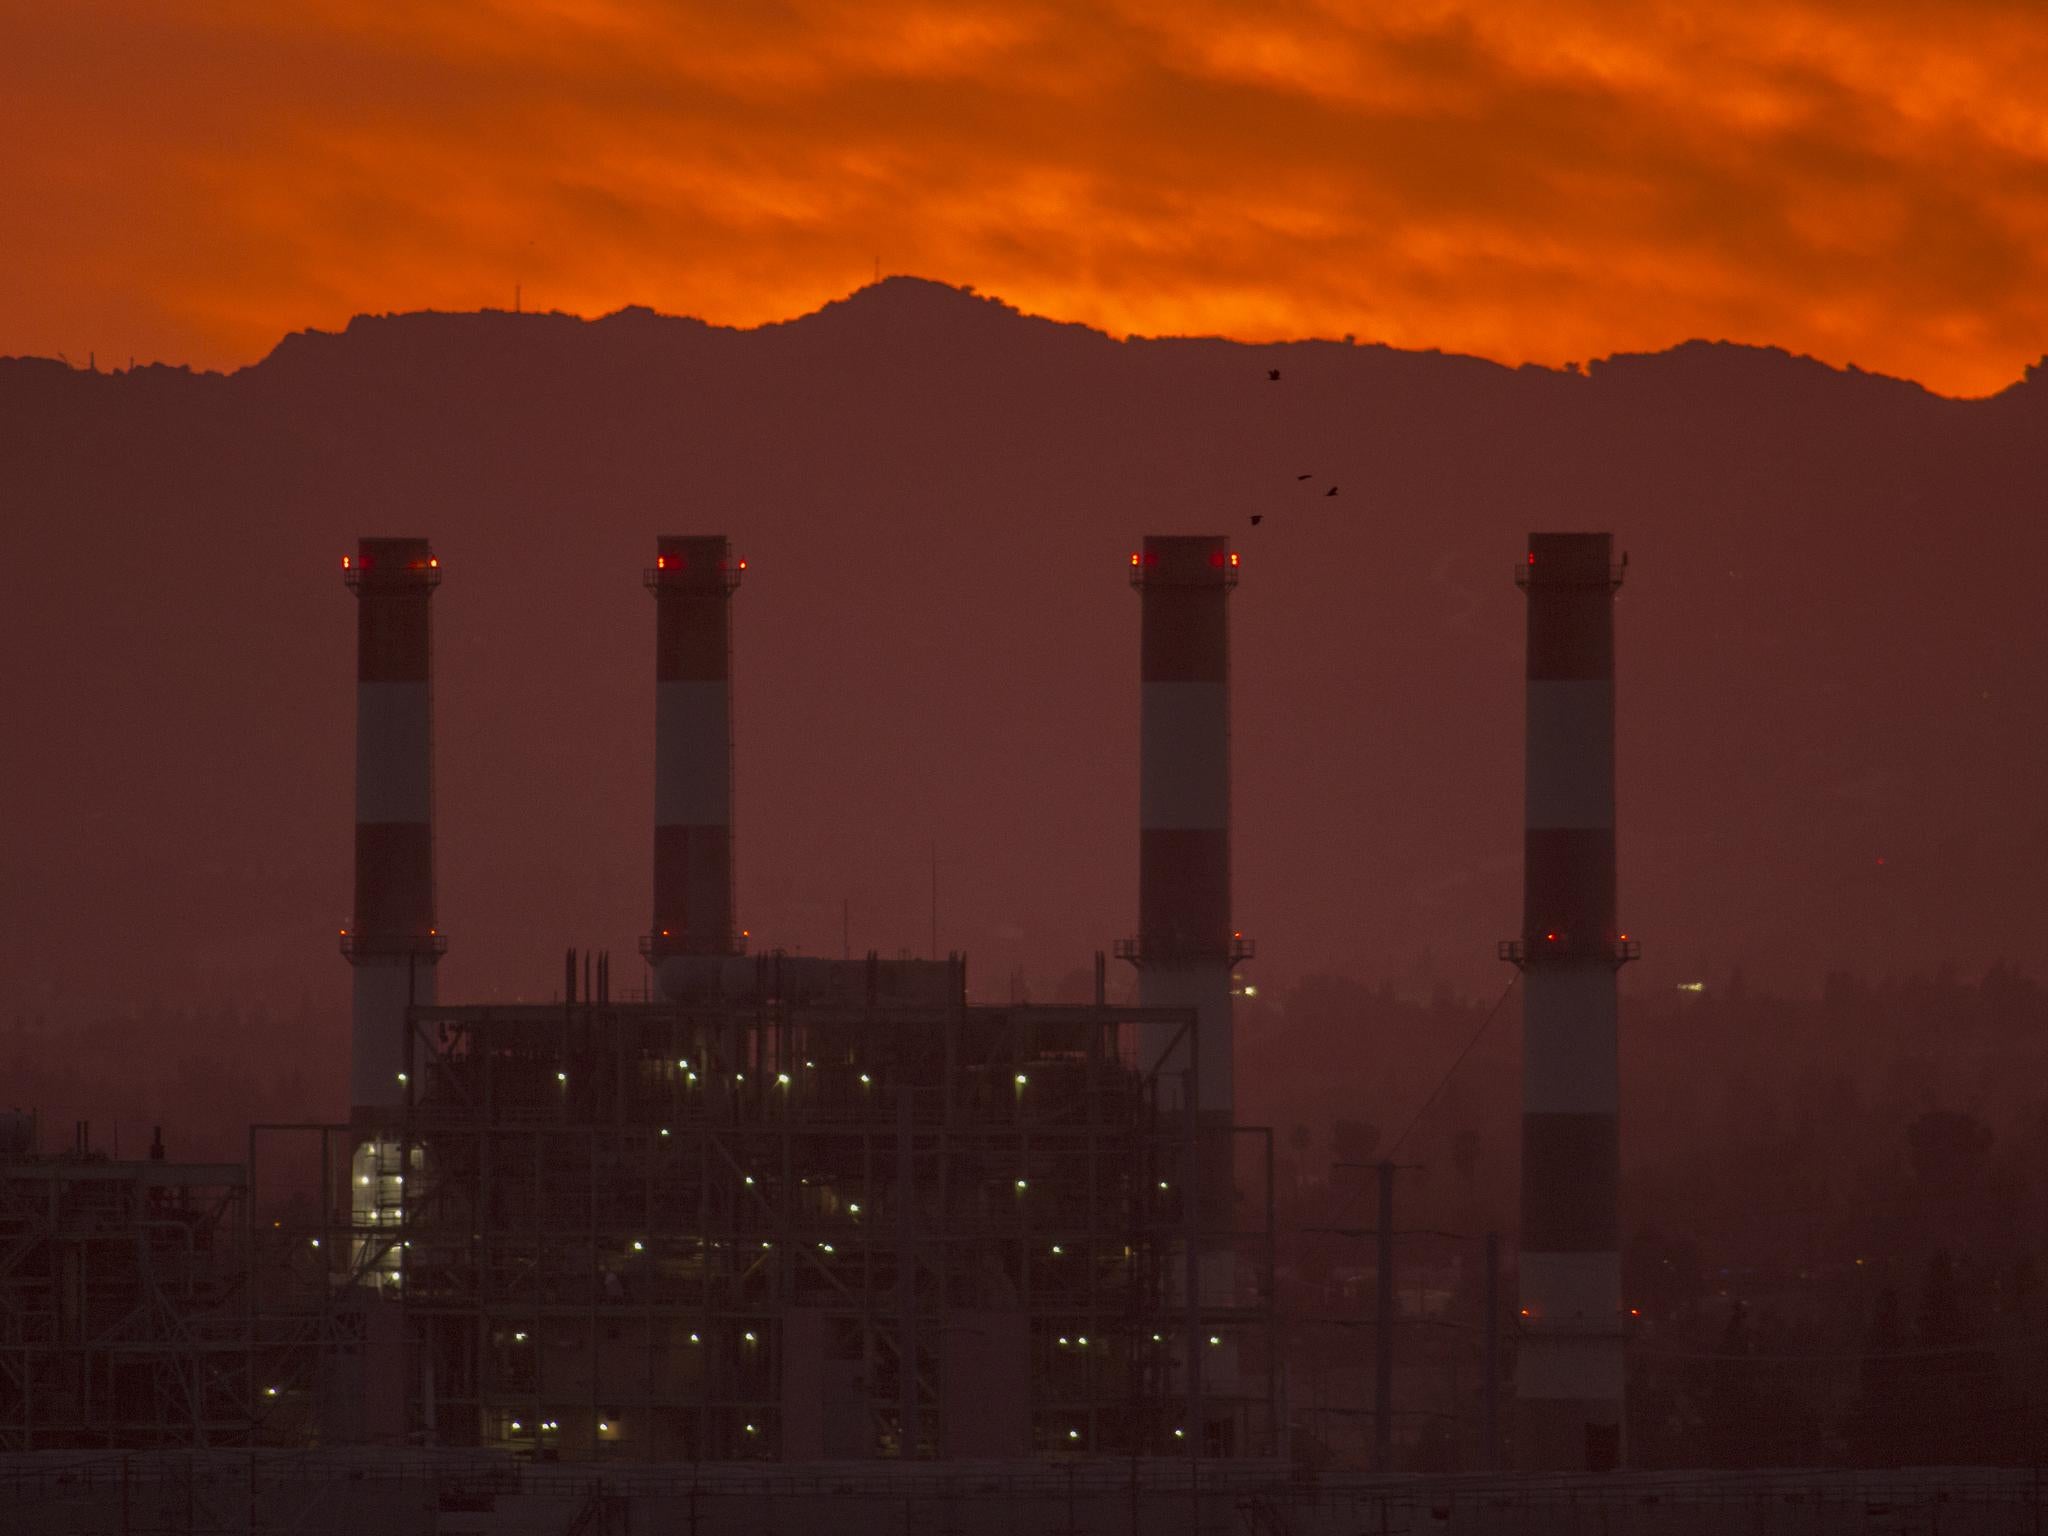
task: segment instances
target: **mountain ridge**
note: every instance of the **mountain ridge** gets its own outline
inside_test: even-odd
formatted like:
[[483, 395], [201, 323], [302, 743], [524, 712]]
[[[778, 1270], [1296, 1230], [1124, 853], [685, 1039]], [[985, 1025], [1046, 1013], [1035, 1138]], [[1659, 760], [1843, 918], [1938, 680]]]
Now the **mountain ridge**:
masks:
[[[262, 357], [232, 370], [195, 370], [184, 364], [150, 363], [134, 369], [106, 369], [104, 377], [158, 371], [233, 379], [260, 370], [306, 347], [368, 337], [387, 326], [414, 329], [448, 323], [494, 325], [509, 322], [530, 328], [540, 324], [568, 328], [679, 328], [737, 336], [819, 324], [836, 324], [844, 314], [909, 316], [921, 323], [965, 315], [1051, 328], [1116, 345], [1215, 343], [1262, 351], [1327, 346], [1382, 353], [1401, 358], [1432, 358], [1485, 364], [1515, 372], [1588, 377], [1603, 369], [1655, 361], [1737, 356], [1751, 362], [1808, 365], [1838, 379], [1868, 379], [1906, 386], [1934, 398], [1962, 403], [1993, 400], [2040, 383], [2048, 374], [2048, 353], [2002, 389], [1983, 396], [1946, 396], [1915, 380], [1865, 369], [1854, 363], [1837, 365], [1772, 344], [1694, 337], [1654, 350], [1626, 350], [1556, 367], [1535, 362], [1509, 363], [1475, 354], [1324, 337], [1255, 341], [1210, 334], [1115, 334], [1093, 325], [1030, 312], [972, 287], [906, 275], [891, 275], [798, 315], [747, 325], [724, 324], [635, 303], [590, 318], [559, 310], [414, 310], [356, 314], [339, 331], [311, 327], [287, 333]], [[90, 372], [52, 358], [0, 355], [0, 366], [51, 363], [74, 372]]]

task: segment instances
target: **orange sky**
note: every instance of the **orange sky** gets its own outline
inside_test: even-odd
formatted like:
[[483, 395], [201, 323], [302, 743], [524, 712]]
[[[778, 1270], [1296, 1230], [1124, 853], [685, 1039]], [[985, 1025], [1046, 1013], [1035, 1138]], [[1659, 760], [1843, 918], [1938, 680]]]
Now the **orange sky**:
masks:
[[1553, 363], [1704, 337], [1771, 343], [1968, 394], [1998, 390], [2048, 349], [2048, 8], [2035, 0], [1595, 3], [1591, 0], [1017, 0], [891, 5], [881, 0], [417, 0], [0, 1], [0, 351], [231, 366], [258, 358], [288, 329], [339, 326], [356, 311], [510, 306], [516, 281], [530, 305], [596, 315], [631, 302], [741, 324], [792, 316], [891, 270], [977, 285], [1022, 307], [1123, 332], [1357, 337]]

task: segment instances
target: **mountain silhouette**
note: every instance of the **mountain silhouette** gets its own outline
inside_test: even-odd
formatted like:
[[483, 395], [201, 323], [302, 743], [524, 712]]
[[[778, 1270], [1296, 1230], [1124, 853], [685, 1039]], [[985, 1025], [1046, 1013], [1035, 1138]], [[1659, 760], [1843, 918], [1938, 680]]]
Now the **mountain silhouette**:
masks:
[[[565, 942], [629, 952], [648, 915], [652, 786], [652, 606], [639, 584], [657, 532], [729, 532], [750, 566], [736, 603], [738, 915], [755, 942], [837, 954], [845, 902], [854, 949], [925, 949], [936, 843], [939, 946], [968, 950], [980, 985], [1064, 974], [1135, 924], [1138, 613], [1127, 558], [1143, 533], [1239, 531], [1244, 566], [1233, 606], [1236, 916], [1260, 944], [1259, 977], [1406, 972], [1424, 951], [1460, 987], [1504, 985], [1493, 951], [1519, 916], [1523, 602], [1511, 579], [1529, 529], [1613, 529], [1631, 564], [1618, 609], [1622, 908], [1647, 957], [1625, 980], [1640, 989], [1735, 968], [1781, 985], [2001, 955], [2043, 969], [2048, 674], [2038, 589], [2048, 566], [2048, 372], [1971, 401], [1765, 349], [1699, 342], [1561, 371], [1346, 343], [1113, 338], [936, 283], [895, 278], [793, 321], [740, 331], [632, 308], [591, 322], [557, 314], [404, 314], [289, 336], [262, 362], [226, 376], [162, 367], [98, 374], [39, 360], [0, 361], [7, 805], [0, 1008], [47, 1013], [154, 997], [316, 1001], [345, 1031], [347, 972], [333, 945], [350, 899], [354, 608], [338, 564], [358, 533], [431, 535], [446, 578], [436, 602], [439, 860], [445, 998], [548, 995]], [[1346, 496], [1298, 495], [1301, 462]]]

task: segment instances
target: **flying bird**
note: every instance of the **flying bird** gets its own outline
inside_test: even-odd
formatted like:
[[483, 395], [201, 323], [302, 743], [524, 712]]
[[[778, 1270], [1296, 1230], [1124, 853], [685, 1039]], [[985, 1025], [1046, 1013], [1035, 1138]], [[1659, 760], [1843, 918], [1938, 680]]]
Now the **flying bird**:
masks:
[[1338, 487], [1334, 485], [1326, 489], [1325, 497], [1335, 497], [1338, 493]]
[[1312, 478], [1312, 473], [1301, 473], [1296, 476], [1297, 481], [1304, 481]]
[[1263, 514], [1255, 514], [1250, 517], [1250, 524], [1255, 527], [1261, 525], [1263, 518]]
[[1268, 377], [1269, 381], [1278, 381], [1281, 376], [1279, 368], [1272, 368], [1268, 370]]

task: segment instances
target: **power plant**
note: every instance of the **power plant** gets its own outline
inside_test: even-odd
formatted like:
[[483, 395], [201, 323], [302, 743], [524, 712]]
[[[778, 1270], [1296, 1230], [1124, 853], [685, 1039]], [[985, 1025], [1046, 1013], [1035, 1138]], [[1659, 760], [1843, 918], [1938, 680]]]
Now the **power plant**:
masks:
[[[1139, 914], [1110, 952], [1135, 968], [1135, 1002], [1113, 1002], [1103, 953], [1087, 1004], [970, 1003], [965, 956], [823, 958], [749, 949], [735, 916], [734, 605], [745, 567], [724, 535], [659, 537], [643, 582], [654, 598], [654, 805], [645, 980], [615, 988], [609, 954], [566, 952], [556, 1001], [444, 1001], [435, 977], [447, 944], [435, 900], [432, 600], [443, 571], [426, 538], [364, 538], [342, 566], [357, 606], [355, 895], [340, 947], [353, 972], [348, 1123], [255, 1126], [245, 1167], [108, 1161], [81, 1127], [71, 1154], [39, 1154], [25, 1123], [0, 1124], [0, 1437], [3, 1450], [138, 1446], [429, 1447], [511, 1453], [536, 1462], [1017, 1462], [1060, 1457], [1218, 1465], [1287, 1455], [1269, 1130], [1236, 1123], [1232, 998], [1254, 948], [1232, 917], [1229, 603], [1240, 559], [1221, 536], [1147, 536], [1129, 562], [1140, 605]], [[1525, 878], [1521, 936], [1500, 947], [1523, 981], [1522, 1225], [1514, 1458], [1530, 1470], [1603, 1471], [1624, 1465], [1616, 974], [1637, 948], [1616, 922], [1613, 563], [1609, 534], [1535, 533], [1516, 576], [1527, 595]]]
[[566, 956], [559, 1003], [451, 1005], [437, 998], [433, 968], [446, 947], [432, 903], [431, 596], [442, 573], [426, 539], [365, 539], [347, 566], [359, 616], [357, 910], [342, 945], [355, 969], [352, 1114], [344, 1145], [326, 1128], [262, 1128], [269, 1155], [322, 1169], [316, 1223], [281, 1227], [265, 1305], [322, 1343], [281, 1360], [267, 1418], [313, 1440], [508, 1448], [559, 1460], [777, 1460], [1272, 1455], [1277, 1447], [1270, 1195], [1247, 1203], [1236, 1188], [1267, 1190], [1270, 1136], [1233, 1123], [1230, 1080], [1231, 969], [1250, 954], [1229, 921], [1226, 596], [1238, 564], [1220, 538], [1148, 538], [1132, 567], [1143, 596], [1141, 937], [1115, 947], [1139, 967], [1137, 1003], [1111, 1004], [1099, 957], [1091, 1005], [970, 1005], [964, 956], [842, 960], [745, 951], [733, 917], [732, 603], [744, 566], [723, 536], [661, 537], [645, 581], [655, 599], [655, 788], [652, 923], [641, 944], [651, 984], [638, 996], [613, 992], [608, 956]]

